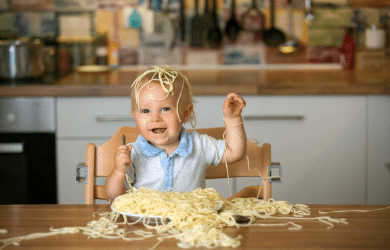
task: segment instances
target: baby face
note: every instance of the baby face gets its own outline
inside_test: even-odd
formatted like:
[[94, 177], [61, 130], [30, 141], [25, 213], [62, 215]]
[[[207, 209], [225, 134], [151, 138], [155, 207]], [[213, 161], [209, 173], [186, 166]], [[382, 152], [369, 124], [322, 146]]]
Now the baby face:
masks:
[[[136, 105], [132, 112], [135, 119], [138, 130], [141, 135], [155, 147], [163, 148], [171, 146], [178, 146], [180, 141], [180, 132], [182, 127], [182, 123], [187, 121], [185, 114], [186, 106], [184, 100], [181, 100], [177, 108], [177, 99], [180, 93], [176, 91], [173, 97], [171, 92], [167, 97], [167, 93], [161, 87], [160, 83], [152, 83], [148, 86], [143, 87], [139, 94], [139, 109]], [[177, 113], [179, 110], [180, 121]]]

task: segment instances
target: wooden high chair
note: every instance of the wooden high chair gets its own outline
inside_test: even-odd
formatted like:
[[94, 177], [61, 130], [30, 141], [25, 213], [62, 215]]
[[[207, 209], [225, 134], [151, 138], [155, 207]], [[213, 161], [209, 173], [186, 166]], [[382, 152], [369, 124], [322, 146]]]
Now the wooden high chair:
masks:
[[[95, 185], [95, 177], [105, 177], [110, 174], [114, 167], [114, 156], [118, 148], [122, 143], [121, 135], [125, 135], [127, 143], [136, 141], [138, 135], [138, 131], [136, 127], [121, 127], [109, 141], [97, 147], [91, 143], [87, 144], [86, 154], [87, 182], [85, 185], [85, 204], [94, 204], [95, 199], [110, 200], [107, 196], [103, 185]], [[271, 165], [271, 148], [270, 144], [266, 143], [261, 146], [259, 146], [247, 139], [247, 154], [249, 158], [251, 170], [257, 168], [263, 177], [269, 176], [269, 168]], [[229, 177], [259, 177], [257, 171], [249, 171], [247, 159], [245, 156], [241, 161], [232, 164], [228, 164], [229, 173]], [[207, 170], [205, 179], [227, 178], [226, 165], [222, 163], [217, 166], [210, 166]], [[199, 134], [206, 134], [217, 139], [222, 139], [226, 127], [217, 127], [219, 128], [196, 129], [189, 129], [188, 131], [196, 130]], [[232, 196], [228, 199], [239, 197], [257, 197], [260, 185], [247, 187]], [[271, 186], [270, 179], [265, 179], [260, 197], [267, 201], [271, 196]]]

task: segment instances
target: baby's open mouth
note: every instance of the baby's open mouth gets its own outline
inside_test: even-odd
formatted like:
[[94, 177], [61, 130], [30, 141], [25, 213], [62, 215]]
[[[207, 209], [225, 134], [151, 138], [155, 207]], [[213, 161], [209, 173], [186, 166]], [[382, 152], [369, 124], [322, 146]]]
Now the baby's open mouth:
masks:
[[155, 133], [161, 133], [165, 132], [166, 128], [155, 128], [151, 130]]

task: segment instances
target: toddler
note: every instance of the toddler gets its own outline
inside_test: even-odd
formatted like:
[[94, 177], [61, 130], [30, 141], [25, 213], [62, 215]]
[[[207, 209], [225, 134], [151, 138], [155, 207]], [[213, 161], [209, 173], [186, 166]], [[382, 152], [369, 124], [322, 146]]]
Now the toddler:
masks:
[[115, 167], [106, 180], [105, 189], [108, 196], [112, 200], [126, 192], [130, 187], [127, 180], [130, 179], [131, 185], [137, 188], [144, 187], [162, 191], [172, 188], [176, 191], [188, 192], [200, 187], [205, 189], [205, 179], [206, 169], [212, 165], [217, 165], [221, 162], [233, 163], [243, 158], [246, 153], [246, 136], [242, 120], [241, 113], [246, 104], [243, 98], [233, 93], [228, 94], [223, 104], [223, 117], [226, 129], [225, 140], [217, 140], [206, 135], [200, 134], [194, 131], [190, 133], [182, 126], [188, 122], [194, 110], [191, 87], [186, 77], [175, 69], [167, 67], [155, 67], [146, 71], [134, 81], [131, 87], [132, 113], [135, 119], [139, 135], [136, 142], [119, 146], [115, 156]]

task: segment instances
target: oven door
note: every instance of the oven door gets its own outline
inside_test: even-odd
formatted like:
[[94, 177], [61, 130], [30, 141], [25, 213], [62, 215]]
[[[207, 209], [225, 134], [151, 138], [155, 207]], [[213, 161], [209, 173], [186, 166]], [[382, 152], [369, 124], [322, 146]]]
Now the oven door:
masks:
[[0, 133], [0, 191], [0, 204], [57, 204], [56, 177], [55, 133]]

